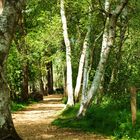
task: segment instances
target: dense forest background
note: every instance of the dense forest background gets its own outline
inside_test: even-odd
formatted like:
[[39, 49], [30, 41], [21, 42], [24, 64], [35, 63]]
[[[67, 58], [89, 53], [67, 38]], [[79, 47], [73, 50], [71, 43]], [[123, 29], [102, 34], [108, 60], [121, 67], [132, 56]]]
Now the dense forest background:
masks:
[[[140, 2], [137, 0], [85, 0], [50, 0], [27, 0], [23, 7], [17, 12], [18, 17], [12, 31], [12, 40], [7, 51], [7, 56], [1, 65], [2, 70], [1, 78], [3, 74], [10, 93], [10, 99], [12, 100], [12, 104], [24, 103], [30, 100], [42, 100], [44, 95], [45, 96], [58, 93], [63, 95], [63, 102], [67, 104], [67, 108], [59, 119], [54, 122], [55, 125], [61, 126], [63, 121], [63, 127], [71, 127], [78, 128], [82, 126], [82, 129], [90, 131], [92, 130], [101, 133], [114, 136], [119, 139], [138, 139], [140, 136], [140, 118], [139, 104], [140, 96], [140, 42]], [[0, 50], [0, 55], [3, 54], [3, 49]], [[0, 15], [1, 21], [5, 17]], [[5, 27], [0, 26], [2, 32]], [[3, 44], [3, 40], [0, 40], [1, 44]], [[76, 124], [78, 118], [80, 122]], [[2, 87], [0, 90], [4, 93]], [[73, 122], [70, 121], [72, 118]]]

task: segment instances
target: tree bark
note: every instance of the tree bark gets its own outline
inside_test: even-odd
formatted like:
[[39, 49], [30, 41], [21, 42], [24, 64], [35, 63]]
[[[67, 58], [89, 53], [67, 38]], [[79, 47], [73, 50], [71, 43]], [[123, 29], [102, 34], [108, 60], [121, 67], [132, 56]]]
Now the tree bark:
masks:
[[[114, 11], [112, 11], [111, 15], [109, 17], [107, 16], [104, 32], [103, 36], [102, 47], [100, 59], [95, 75], [90, 89], [89, 90], [87, 96], [85, 100], [80, 106], [79, 113], [78, 111], [77, 117], [80, 117], [85, 115], [87, 109], [90, 105], [93, 99], [97, 93], [98, 90], [101, 83], [101, 79], [104, 74], [105, 69], [107, 62], [107, 61], [111, 48], [114, 44], [115, 35], [116, 29], [116, 24], [118, 17], [127, 3], [128, 1], [129, 0], [124, 0], [119, 4]], [[105, 9], [106, 13], [108, 13], [110, 8], [110, 5], [109, 0], [106, 0], [105, 3]]]
[[29, 94], [27, 93], [29, 92], [28, 89], [28, 82], [29, 84], [28, 78], [29, 80], [28, 73], [28, 66], [29, 68], [28, 63], [27, 54], [28, 52], [27, 47], [28, 47], [25, 40], [26, 33], [24, 20], [25, 20], [22, 13], [21, 12], [19, 13], [18, 26], [19, 32], [17, 33], [19, 33], [17, 37], [14, 38], [14, 42], [16, 43], [16, 47], [18, 51], [21, 55], [23, 57], [22, 60], [22, 75], [23, 75], [21, 87], [21, 100], [23, 101], [27, 101], [28, 99]]
[[[86, 50], [85, 61], [83, 75], [83, 79], [82, 92], [81, 105], [82, 103], [86, 98], [87, 96], [88, 84], [89, 76], [91, 69], [92, 66], [91, 66], [93, 62], [93, 54], [96, 44], [97, 40], [102, 36], [103, 32], [101, 32], [94, 41], [93, 47], [90, 53], [90, 49], [88, 45], [88, 48]], [[92, 58], [89, 58], [90, 57]]]
[[126, 39], [126, 32], [128, 25], [128, 19], [127, 14], [128, 16], [127, 12], [128, 11], [124, 9], [122, 14], [123, 18], [121, 16], [120, 19], [120, 24], [121, 24], [119, 28], [120, 30], [119, 29], [120, 33], [119, 31], [120, 38], [118, 46], [118, 50], [117, 50], [115, 63], [113, 65], [112, 71], [109, 84], [108, 87], [108, 92], [111, 91], [112, 86], [114, 82], [118, 80], [118, 73], [122, 57], [122, 48], [124, 43]]
[[104, 80], [105, 82], [104, 77], [104, 73], [103, 76], [102, 76], [99, 88], [97, 92], [98, 92], [97, 99], [96, 103], [99, 104], [101, 103], [103, 95], [104, 95]]
[[2, 14], [3, 10], [3, 0], [0, 0], [0, 14]]
[[2, 4], [3, 9], [0, 14], [0, 139], [3, 140], [19, 140], [21, 139], [16, 132], [13, 124], [10, 109], [10, 98], [9, 89], [6, 81], [4, 77], [4, 61], [6, 60], [10, 46], [14, 32], [15, 26], [18, 18], [18, 14], [20, 10], [21, 11], [25, 3], [24, 4], [24, 0], [17, 0], [19, 1], [13, 0], [14, 1], [3, 0], [2, 2], [3, 6]]
[[132, 121], [132, 126], [135, 127], [136, 123], [136, 119], [137, 109], [136, 98], [137, 100], [136, 95], [137, 97], [136, 92], [136, 87], [135, 86], [131, 86], [130, 88], [131, 100], [131, 107]]
[[81, 105], [86, 99], [86, 98], [87, 94], [86, 96], [87, 92], [86, 93], [88, 86], [89, 72], [90, 71], [89, 68], [89, 48], [87, 48], [85, 56], [84, 70], [83, 75], [83, 81], [82, 92]]
[[23, 67], [22, 70], [23, 75], [22, 88], [21, 95], [22, 101], [27, 101], [28, 99], [28, 94], [29, 96], [28, 91], [28, 63], [26, 59], [25, 62], [22, 63], [24, 63], [22, 67]]
[[48, 94], [53, 94], [53, 74], [52, 61], [50, 62], [48, 62], [46, 68], [47, 66], [47, 90]]
[[42, 75], [40, 78], [40, 91], [42, 95], [45, 95], [44, 82], [43, 84]]
[[[91, 104], [93, 96], [95, 96], [96, 93], [99, 87], [101, 80], [102, 77], [104, 72], [104, 68], [108, 57], [110, 51], [110, 47], [108, 47], [108, 41], [109, 37], [108, 34], [109, 22], [109, 18], [107, 17], [104, 31], [102, 45], [102, 49], [100, 59], [100, 63], [99, 61], [98, 67], [95, 74], [94, 79], [92, 83], [91, 87], [88, 92], [87, 95], [87, 96], [83, 102], [81, 103], [79, 111], [77, 115], [77, 117], [84, 116], [87, 109], [90, 104]], [[106, 11], [110, 10], [109, 9], [109, 2], [110, 1], [106, 0], [105, 7]]]
[[6, 80], [4, 78], [4, 74], [2, 70], [3, 69], [1, 66], [0, 75], [0, 139], [6, 140], [8, 139], [13, 140], [17, 139], [18, 140], [20, 139], [16, 132], [13, 124], [11, 115], [10, 110], [10, 101], [9, 90]]
[[66, 84], [67, 90], [68, 98], [67, 105], [69, 106], [73, 106], [74, 104], [73, 90], [72, 77], [72, 71], [71, 56], [71, 50], [70, 41], [68, 35], [67, 26], [67, 22], [65, 13], [64, 4], [64, 0], [60, 0], [60, 9], [62, 24], [63, 28], [63, 32], [64, 40], [66, 48], [66, 61], [67, 71], [67, 75], [66, 79], [67, 77], [67, 83], [66, 81], [67, 85]]
[[[90, 3], [89, 9], [88, 22], [89, 22], [87, 27], [87, 31], [84, 41], [83, 46], [83, 50], [82, 50], [80, 59], [78, 72], [76, 84], [74, 95], [75, 97], [75, 101], [76, 103], [79, 99], [79, 94], [81, 87], [81, 82], [83, 77], [83, 82], [82, 96], [84, 96], [84, 93], [83, 92], [86, 90], [87, 86], [88, 83], [85, 82], [88, 82], [88, 67], [89, 51], [89, 47], [91, 42], [90, 41], [91, 28], [92, 24], [92, 13], [91, 15], [92, 8], [93, 6], [91, 1]], [[83, 73], [84, 70], [84, 75]], [[85, 64], [85, 68], [84, 66]]]
[[79, 97], [79, 93], [81, 88], [81, 84], [83, 72], [84, 63], [86, 54], [86, 50], [88, 49], [89, 43], [89, 38], [90, 30], [89, 28], [85, 38], [83, 46], [83, 50], [82, 50], [80, 59], [78, 73], [76, 83], [75, 91], [74, 92], [75, 102], [77, 102]]
[[[40, 94], [45, 95], [45, 90], [44, 86], [45, 88], [44, 84], [45, 85], [43, 81], [42, 69], [41, 60], [39, 62], [39, 69], [40, 67], [39, 74], [39, 80], [40, 90]], [[46, 64], [46, 68], [47, 70], [47, 66]]]
[[66, 88], [67, 90], [66, 85], [66, 67], [64, 65], [63, 70], [63, 85], [64, 93], [63, 91], [64, 97], [67, 97], [67, 92]]

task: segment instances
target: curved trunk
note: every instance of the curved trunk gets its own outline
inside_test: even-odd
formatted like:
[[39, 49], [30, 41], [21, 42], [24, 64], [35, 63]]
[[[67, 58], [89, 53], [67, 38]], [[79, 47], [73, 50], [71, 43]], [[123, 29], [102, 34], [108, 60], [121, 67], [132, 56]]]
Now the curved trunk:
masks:
[[15, 0], [11, 1], [3, 0], [0, 1], [2, 5], [1, 7], [0, 5], [0, 139], [3, 140], [19, 140], [21, 139], [17, 134], [14, 127], [12, 120], [10, 109], [10, 97], [8, 86], [5, 79], [4, 78], [4, 61], [6, 60], [12, 39], [14, 32], [15, 27], [17, 19], [18, 19], [18, 14], [23, 7], [22, 7], [24, 4], [24, 0], [18, 0], [20, 1]]
[[81, 84], [83, 72], [84, 62], [85, 62], [86, 50], [88, 49], [89, 43], [89, 38], [90, 28], [86, 35], [83, 46], [83, 48], [80, 59], [78, 73], [76, 83], [75, 92], [74, 90], [75, 101], [77, 102], [79, 97], [79, 93], [81, 88]]
[[[91, 16], [92, 18], [91, 10], [92, 12], [92, 3], [89, 7], [89, 14], [88, 19], [89, 23], [87, 27], [87, 31], [84, 41], [83, 46], [83, 50], [82, 50], [79, 64], [78, 73], [76, 83], [74, 94], [75, 100], [76, 103], [79, 99], [79, 94], [80, 92], [82, 79], [84, 75], [83, 72], [85, 68], [84, 67], [84, 63], [87, 63], [84, 61], [89, 61], [87, 60], [86, 59], [86, 54], [87, 56], [89, 52], [90, 38], [91, 28], [92, 22], [91, 18], [92, 20]], [[84, 80], [83, 81], [84, 83]]]
[[71, 49], [69, 37], [68, 38], [67, 23], [65, 13], [64, 4], [64, 0], [60, 0], [60, 6], [61, 10], [60, 8], [61, 16], [62, 24], [63, 28], [63, 32], [64, 40], [66, 48], [66, 59], [67, 71], [67, 75], [66, 79], [67, 79], [66, 83], [68, 98], [67, 105], [69, 106], [73, 106], [74, 104], [73, 90], [72, 79], [72, 71], [71, 56]]
[[[107, 62], [108, 57], [111, 49], [114, 44], [116, 29], [116, 23], [119, 16], [126, 4], [127, 4], [128, 0], [123, 0], [120, 2], [120, 6], [119, 4], [113, 12], [112, 10], [111, 16], [107, 17], [105, 27], [103, 36], [102, 47], [100, 59], [95, 75], [92, 83], [91, 87], [88, 92], [87, 95], [86, 99], [81, 103], [79, 111], [77, 115], [77, 117], [79, 117], [84, 116], [88, 107], [90, 106], [93, 99], [97, 93], [98, 90], [101, 83], [101, 78], [103, 77], [105, 69]], [[106, 12], [109, 12], [110, 7], [110, 3], [109, 0], [106, 0], [105, 3], [105, 8]]]
[[[87, 96], [83, 101], [80, 106], [79, 113], [78, 111], [77, 117], [84, 116], [87, 109], [90, 104], [91, 104], [93, 96], [96, 96], [94, 95], [98, 92], [97, 91], [99, 88], [101, 81], [101, 79], [104, 73], [104, 71], [106, 64], [108, 56], [110, 51], [110, 47], [108, 45], [109, 36], [108, 35], [109, 23], [109, 19], [107, 16], [105, 27], [103, 36], [102, 47], [100, 59], [97, 70], [96, 71], [91, 87], [88, 92], [87, 95]], [[109, 2], [110, 1], [106, 0], [105, 7], [105, 8], [108, 12], [109, 6]]]
[[120, 67], [122, 56], [122, 51], [123, 45], [126, 39], [126, 31], [128, 26], [127, 22], [128, 23], [127, 15], [127, 11], [125, 10], [123, 11], [126, 11], [122, 13], [123, 17], [123, 19], [121, 16], [120, 21], [123, 26], [122, 25], [119, 29], [120, 38], [118, 46], [118, 51], [116, 55], [116, 59], [112, 69], [112, 71], [109, 84], [108, 87], [108, 89], [107, 89], [109, 93], [112, 89], [113, 84], [117, 79], [118, 81], [118, 72]]
[[17, 134], [14, 127], [11, 115], [10, 108], [10, 98], [9, 89], [5, 79], [4, 78], [3, 70], [1, 69], [3, 69], [1, 66], [0, 79], [0, 139], [2, 140], [6, 140], [8, 139], [13, 140], [17, 139], [15, 140], [20, 140], [20, 138]]

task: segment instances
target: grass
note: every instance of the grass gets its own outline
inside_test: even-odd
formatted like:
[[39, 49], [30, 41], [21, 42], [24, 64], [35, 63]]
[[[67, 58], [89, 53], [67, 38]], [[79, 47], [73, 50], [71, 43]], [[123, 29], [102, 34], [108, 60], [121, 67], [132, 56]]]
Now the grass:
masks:
[[21, 110], [27, 107], [29, 105], [26, 103], [18, 103], [12, 102], [11, 105], [11, 111], [14, 112]]
[[78, 111], [79, 107], [79, 104], [77, 104], [73, 107], [71, 107], [67, 109], [61, 114], [59, 118], [54, 121], [53, 124], [58, 126], [61, 127], [65, 127], [69, 128], [78, 129], [82, 131], [92, 132], [108, 136], [112, 138], [113, 139], [134, 140], [139, 140], [140, 138], [140, 112], [138, 109], [137, 116], [137, 120], [136, 127], [134, 128], [132, 127], [131, 120], [131, 115], [129, 102], [121, 102], [120, 100], [116, 101], [112, 101], [111, 99], [105, 98], [101, 105], [93, 104], [91, 107], [87, 112], [85, 117], [84, 117], [80, 119], [76, 119], [76, 115]]
[[20, 102], [22, 103], [12, 101], [11, 104], [11, 112], [14, 112], [25, 109], [25, 108], [31, 104], [38, 103], [32, 100], [30, 100], [26, 102]]

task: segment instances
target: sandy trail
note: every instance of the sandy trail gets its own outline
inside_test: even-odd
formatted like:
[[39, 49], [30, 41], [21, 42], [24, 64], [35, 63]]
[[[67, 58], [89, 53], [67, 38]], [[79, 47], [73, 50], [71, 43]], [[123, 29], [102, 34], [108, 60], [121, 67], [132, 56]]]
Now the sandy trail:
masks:
[[59, 128], [51, 125], [51, 122], [58, 117], [58, 116], [64, 108], [66, 106], [60, 101], [62, 100], [62, 96], [60, 95], [50, 95], [45, 97], [44, 96], [44, 100], [36, 104], [29, 105], [27, 108], [21, 111], [17, 111], [17, 112], [12, 114], [13, 119], [16, 130], [23, 140], [108, 140], [108, 139], [102, 136], [95, 135], [90, 133], [81, 132], [77, 130], [67, 129], [63, 128]]

